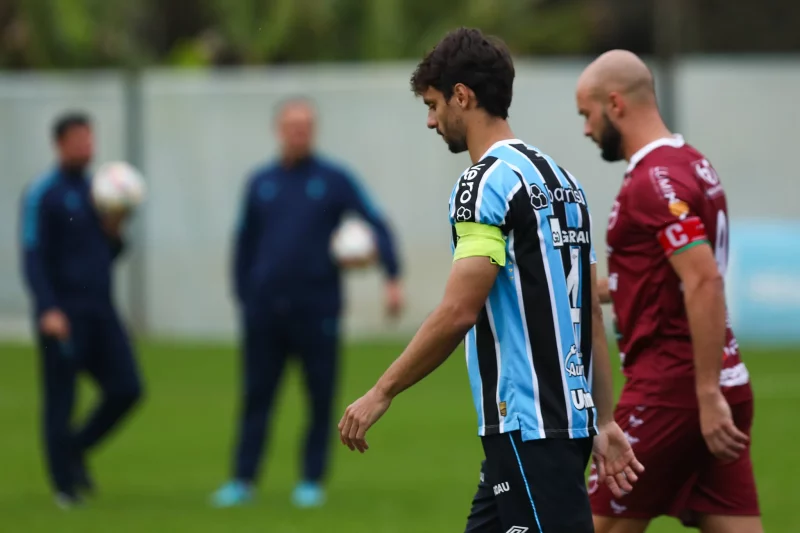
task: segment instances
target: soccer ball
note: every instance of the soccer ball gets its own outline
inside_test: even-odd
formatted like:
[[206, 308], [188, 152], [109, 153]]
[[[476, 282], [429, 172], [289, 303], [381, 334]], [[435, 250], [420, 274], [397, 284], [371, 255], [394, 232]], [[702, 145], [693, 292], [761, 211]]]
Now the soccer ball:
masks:
[[371, 265], [375, 261], [377, 250], [374, 235], [370, 226], [361, 220], [353, 218], [343, 221], [333, 234], [331, 245], [332, 256], [342, 266], [348, 268], [357, 268]]
[[100, 166], [93, 176], [91, 184], [91, 195], [96, 206], [101, 212], [112, 213], [132, 210], [139, 206], [144, 200], [146, 190], [143, 178], [139, 171], [129, 164], [123, 161], [107, 162]]

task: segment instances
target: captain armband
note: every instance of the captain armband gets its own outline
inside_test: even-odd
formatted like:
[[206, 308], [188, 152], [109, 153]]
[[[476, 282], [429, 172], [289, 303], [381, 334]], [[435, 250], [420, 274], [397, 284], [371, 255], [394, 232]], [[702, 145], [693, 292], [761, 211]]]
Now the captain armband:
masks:
[[499, 227], [471, 222], [457, 222], [455, 227], [458, 238], [454, 255], [454, 261], [460, 259], [468, 257], [489, 257], [492, 263], [502, 266], [506, 265], [506, 242], [502, 232]]
[[670, 224], [662, 229], [657, 234], [658, 240], [668, 257], [686, 250], [692, 247], [700, 244], [709, 242], [706, 234], [705, 227], [702, 221], [699, 217], [694, 216]]

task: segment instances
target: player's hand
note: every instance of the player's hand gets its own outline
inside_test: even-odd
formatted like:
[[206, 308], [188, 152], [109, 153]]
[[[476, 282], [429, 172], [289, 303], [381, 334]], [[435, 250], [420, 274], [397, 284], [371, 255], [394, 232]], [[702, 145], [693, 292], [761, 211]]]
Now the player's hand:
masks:
[[47, 337], [52, 337], [62, 341], [67, 340], [70, 335], [70, 326], [69, 321], [65, 314], [60, 309], [50, 309], [42, 314], [39, 321], [40, 332]]
[[124, 210], [120, 210], [103, 212], [101, 215], [102, 224], [105, 231], [110, 237], [117, 238], [121, 238], [123, 224], [130, 215], [130, 211], [126, 209]]
[[630, 444], [624, 433], [617, 423], [612, 421], [599, 427], [598, 435], [593, 439], [593, 454], [595, 463], [597, 467], [598, 479], [604, 481], [616, 498], [620, 498], [633, 489], [633, 485], [638, 479], [638, 475], [644, 471], [644, 466], [637, 460]]
[[724, 461], [732, 461], [738, 458], [741, 452], [745, 450], [749, 437], [735, 426], [730, 407], [721, 390], [704, 396], [698, 396], [700, 415], [700, 423], [703, 436], [709, 449], [713, 455]]
[[374, 387], [363, 396], [350, 405], [346, 410], [338, 426], [341, 442], [352, 450], [358, 449], [363, 454], [369, 447], [365, 439], [366, 431], [375, 424], [388, 409], [391, 403], [391, 398]]
[[398, 280], [391, 280], [386, 283], [385, 292], [385, 300], [387, 314], [392, 318], [397, 318], [400, 314], [404, 306], [404, 296], [401, 284]]

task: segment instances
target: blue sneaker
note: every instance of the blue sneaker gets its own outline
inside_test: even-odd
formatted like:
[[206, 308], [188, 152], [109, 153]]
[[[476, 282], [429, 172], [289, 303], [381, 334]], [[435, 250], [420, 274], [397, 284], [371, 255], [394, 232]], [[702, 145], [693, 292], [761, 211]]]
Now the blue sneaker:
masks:
[[253, 491], [250, 485], [244, 482], [238, 480], [234, 480], [225, 484], [212, 495], [212, 505], [219, 508], [239, 506], [247, 503], [252, 499]]
[[305, 481], [297, 485], [292, 496], [292, 500], [294, 505], [301, 508], [321, 507], [325, 502], [325, 492], [320, 483]]

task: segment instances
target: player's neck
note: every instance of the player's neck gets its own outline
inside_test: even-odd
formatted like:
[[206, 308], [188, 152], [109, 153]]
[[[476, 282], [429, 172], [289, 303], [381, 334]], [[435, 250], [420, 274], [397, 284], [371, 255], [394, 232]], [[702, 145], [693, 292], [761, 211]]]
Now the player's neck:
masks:
[[487, 119], [469, 130], [467, 136], [467, 145], [469, 148], [469, 153], [473, 164], [477, 163], [491, 146], [500, 141], [515, 138], [513, 133], [507, 121], [503, 119], [493, 118], [487, 118]]
[[623, 141], [623, 153], [626, 161], [630, 161], [634, 154], [649, 144], [659, 139], [671, 137], [673, 134], [667, 127], [659, 115], [656, 112], [654, 115], [643, 117], [641, 121], [630, 128], [630, 133], [626, 135]]

